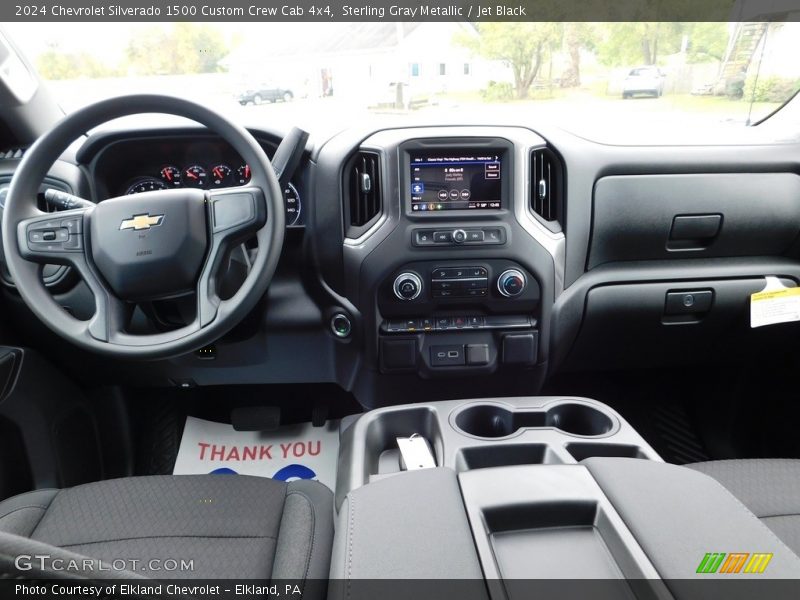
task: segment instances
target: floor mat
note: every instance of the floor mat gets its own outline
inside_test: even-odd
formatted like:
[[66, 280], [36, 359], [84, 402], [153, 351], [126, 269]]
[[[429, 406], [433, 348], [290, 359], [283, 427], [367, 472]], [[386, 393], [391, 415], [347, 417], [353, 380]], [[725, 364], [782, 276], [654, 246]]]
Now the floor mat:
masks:
[[322, 427], [313, 427], [311, 423], [284, 426], [272, 432], [248, 432], [236, 431], [230, 424], [214, 422], [187, 416], [173, 474], [196, 474], [221, 473], [261, 476], [287, 481], [299, 479], [316, 479], [334, 491], [339, 441], [338, 421], [329, 421]]
[[678, 405], [662, 405], [657, 407], [654, 412], [654, 423], [663, 444], [661, 452], [664, 459], [675, 464], [685, 464], [708, 461], [710, 458], [703, 444], [683, 407]]
[[676, 403], [667, 402], [652, 404], [639, 401], [622, 402], [616, 401], [611, 404], [666, 462], [680, 465], [711, 460], [710, 455], [701, 438], [696, 425], [684, 406]]

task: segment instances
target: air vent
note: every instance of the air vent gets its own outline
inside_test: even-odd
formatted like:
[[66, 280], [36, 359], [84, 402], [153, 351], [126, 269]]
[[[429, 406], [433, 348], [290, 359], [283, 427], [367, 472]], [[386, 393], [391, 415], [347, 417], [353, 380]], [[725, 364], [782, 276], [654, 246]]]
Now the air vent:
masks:
[[561, 162], [554, 152], [547, 148], [541, 148], [531, 151], [531, 192], [530, 205], [532, 210], [545, 221], [554, 224], [561, 221], [563, 210], [564, 182], [563, 167]]
[[370, 152], [360, 152], [354, 157], [349, 170], [347, 188], [347, 198], [349, 213], [349, 224], [351, 228], [361, 228], [377, 216], [381, 210], [380, 156], [376, 153]]

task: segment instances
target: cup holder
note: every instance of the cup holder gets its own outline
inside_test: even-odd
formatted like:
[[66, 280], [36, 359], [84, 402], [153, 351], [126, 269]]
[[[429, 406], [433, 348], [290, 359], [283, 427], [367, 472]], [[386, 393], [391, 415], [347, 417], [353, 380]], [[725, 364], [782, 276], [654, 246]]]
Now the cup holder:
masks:
[[607, 434], [613, 429], [614, 423], [611, 417], [604, 412], [587, 404], [573, 403], [561, 403], [544, 410], [512, 410], [504, 406], [492, 404], [476, 404], [461, 410], [456, 416], [454, 422], [457, 429], [469, 435], [484, 438], [504, 438], [524, 429], [551, 427], [568, 434], [589, 437], [601, 436]]
[[570, 403], [564, 403], [550, 408], [547, 412], [547, 425], [558, 429], [566, 433], [582, 436], [601, 436], [610, 432], [614, 424], [610, 416], [601, 410], [584, 404]]

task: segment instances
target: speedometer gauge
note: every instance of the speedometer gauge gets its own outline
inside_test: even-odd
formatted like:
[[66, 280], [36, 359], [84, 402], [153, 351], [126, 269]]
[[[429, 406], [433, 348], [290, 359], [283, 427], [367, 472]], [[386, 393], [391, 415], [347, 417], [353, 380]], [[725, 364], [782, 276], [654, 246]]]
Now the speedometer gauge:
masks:
[[207, 179], [207, 172], [201, 165], [191, 165], [183, 170], [182, 175], [183, 184], [187, 187], [204, 188], [206, 187]]
[[286, 213], [286, 226], [289, 227], [297, 225], [300, 219], [301, 211], [302, 209], [301, 198], [295, 186], [291, 183], [287, 183], [284, 187], [283, 191]]
[[135, 194], [152, 191], [168, 189], [166, 184], [162, 181], [153, 177], [146, 177], [138, 180], [128, 187], [126, 191], [126, 195]]

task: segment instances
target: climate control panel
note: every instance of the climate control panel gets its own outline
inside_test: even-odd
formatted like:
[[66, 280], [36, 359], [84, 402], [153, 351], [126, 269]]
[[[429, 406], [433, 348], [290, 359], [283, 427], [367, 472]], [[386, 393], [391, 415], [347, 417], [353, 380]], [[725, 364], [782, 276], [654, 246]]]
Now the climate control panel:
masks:
[[484, 297], [488, 295], [489, 280], [487, 268], [482, 266], [469, 266], [465, 267], [443, 267], [435, 269], [431, 275], [431, 293], [434, 298], [459, 298]]
[[536, 278], [523, 264], [505, 259], [410, 262], [398, 266], [379, 288], [377, 300], [378, 310], [377, 335], [380, 369], [384, 372], [416, 371], [423, 377], [455, 376], [461, 373], [490, 373], [505, 367], [528, 367], [537, 364], [541, 290]]
[[[524, 267], [511, 261], [493, 259], [485, 261], [420, 262], [407, 264], [396, 270], [380, 289], [378, 302], [383, 314], [409, 314], [411, 306], [429, 309], [438, 306], [479, 304], [491, 308], [498, 308], [502, 312], [511, 312], [511, 307], [516, 313], [521, 308], [532, 309], [538, 304], [540, 292], [538, 282]], [[391, 309], [398, 306], [397, 312]]]

